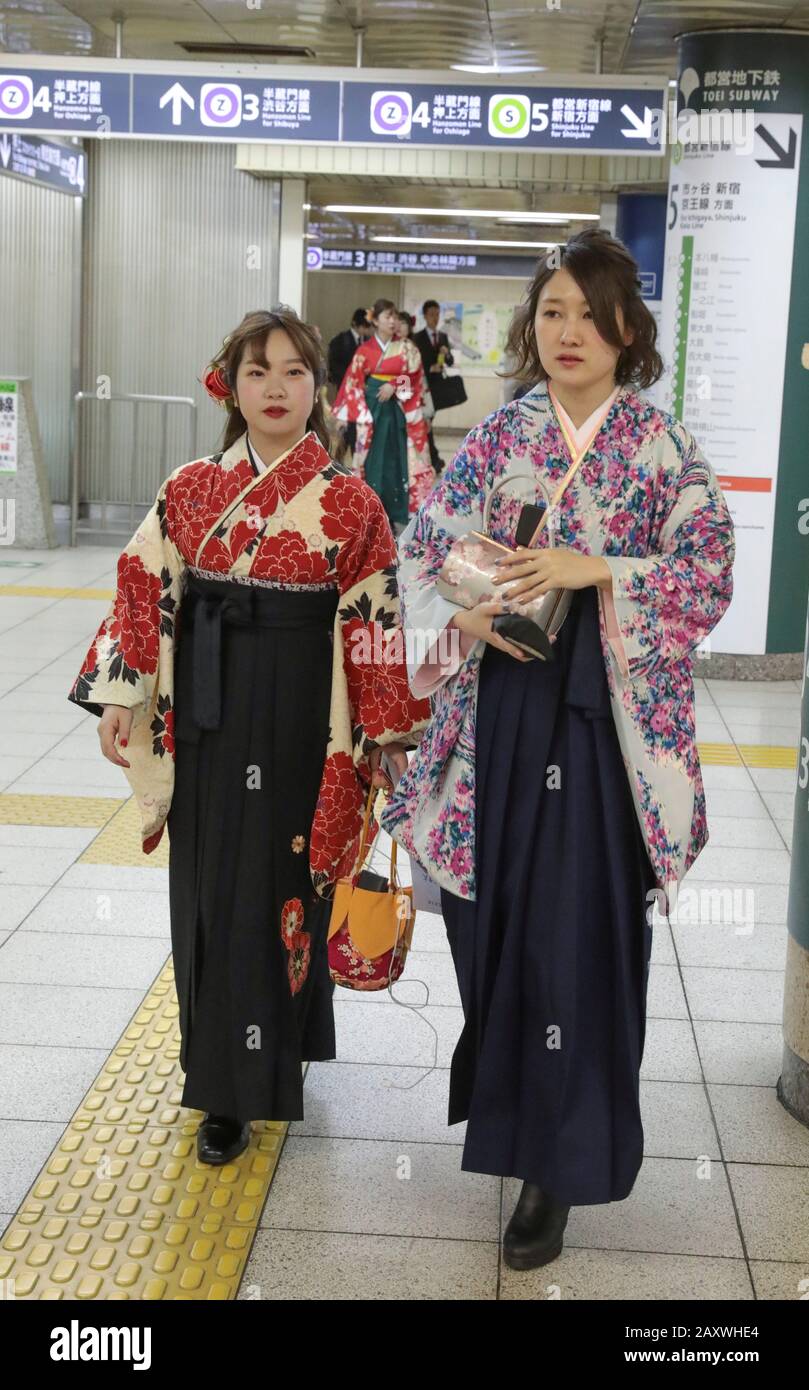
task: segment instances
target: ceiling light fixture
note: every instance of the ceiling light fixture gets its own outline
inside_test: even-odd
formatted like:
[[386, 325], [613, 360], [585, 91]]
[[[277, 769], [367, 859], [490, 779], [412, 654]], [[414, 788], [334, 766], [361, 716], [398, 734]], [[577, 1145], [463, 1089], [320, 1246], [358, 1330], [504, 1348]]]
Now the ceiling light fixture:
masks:
[[510, 240], [401, 236], [378, 235], [370, 238], [372, 242], [379, 242], [403, 244], [425, 244], [437, 246], [461, 246], [469, 248], [494, 247], [502, 248], [539, 250], [566, 243], [551, 241], [533, 242]]
[[520, 65], [504, 67], [497, 64], [450, 64], [450, 69], [459, 71], [477, 74], [495, 74], [500, 73], [504, 74], [530, 72], [540, 72], [548, 70], [545, 66], [527, 65]]
[[458, 219], [469, 218], [486, 218], [500, 220], [509, 220], [513, 218], [528, 222], [564, 223], [572, 221], [583, 221], [600, 220], [600, 213], [550, 212], [487, 209], [408, 207], [369, 205], [329, 204], [319, 209], [324, 212], [345, 213], [356, 213], [365, 215], [443, 217]]

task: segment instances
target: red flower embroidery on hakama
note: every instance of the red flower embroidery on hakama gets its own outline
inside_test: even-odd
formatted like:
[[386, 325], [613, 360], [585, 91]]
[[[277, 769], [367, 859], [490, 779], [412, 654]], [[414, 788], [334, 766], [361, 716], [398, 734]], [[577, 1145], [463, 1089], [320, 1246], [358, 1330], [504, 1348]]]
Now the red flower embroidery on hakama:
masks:
[[307, 978], [311, 959], [310, 944], [310, 933], [300, 931], [294, 934], [288, 943], [288, 977], [291, 991], [294, 995], [299, 992]]
[[284, 903], [281, 916], [281, 936], [287, 946], [294, 935], [301, 930], [304, 918], [304, 911], [302, 901], [298, 898], [293, 898]]

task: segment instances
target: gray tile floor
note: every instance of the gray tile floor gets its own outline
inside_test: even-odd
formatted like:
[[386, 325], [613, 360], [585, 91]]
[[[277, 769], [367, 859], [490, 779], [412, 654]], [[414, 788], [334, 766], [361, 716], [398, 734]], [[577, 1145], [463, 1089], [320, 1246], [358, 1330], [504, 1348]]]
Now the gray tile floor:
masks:
[[[688, 876], [695, 911], [655, 925], [647, 1040], [641, 1079], [646, 1158], [631, 1196], [620, 1204], [571, 1210], [563, 1256], [543, 1271], [517, 1275], [499, 1260], [499, 1237], [518, 1195], [519, 1183], [460, 1170], [464, 1125], [446, 1125], [448, 1067], [463, 1017], [441, 918], [420, 915], [406, 972], [391, 998], [336, 993], [338, 1060], [309, 1066], [305, 1120], [291, 1125], [242, 1287], [242, 1298], [539, 1298], [653, 1299], [796, 1298], [809, 1274], [809, 1133], [777, 1102], [794, 771], [705, 766], [711, 843]], [[0, 1224], [13, 1213], [169, 952], [166, 870], [143, 866], [127, 868], [75, 862], [97, 831], [0, 824]], [[0, 596], [0, 792], [121, 797], [129, 792], [123, 774], [100, 757], [94, 718], [69, 705], [65, 697], [107, 602], [72, 598]], [[798, 744], [799, 683], [735, 683], [698, 679], [697, 732], [702, 742]], [[16, 552], [0, 583], [113, 588], [117, 548]], [[741, 913], [728, 925], [711, 920], [719, 891], [736, 891]]]

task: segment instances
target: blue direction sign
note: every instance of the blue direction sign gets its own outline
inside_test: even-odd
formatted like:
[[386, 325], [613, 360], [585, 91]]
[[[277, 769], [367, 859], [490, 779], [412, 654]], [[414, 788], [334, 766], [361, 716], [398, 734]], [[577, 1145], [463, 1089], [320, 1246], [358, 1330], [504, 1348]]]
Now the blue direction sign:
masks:
[[7, 129], [25, 128], [42, 132], [63, 132], [86, 136], [129, 132], [129, 74], [90, 70], [10, 69], [0, 68], [0, 127]]
[[535, 269], [536, 259], [526, 256], [509, 255], [497, 256], [493, 255], [398, 251], [379, 251], [360, 248], [331, 248], [307, 247], [307, 270], [322, 270], [360, 271], [393, 274], [472, 274], [490, 276], [524, 277], [527, 281]]
[[0, 134], [0, 172], [44, 185], [74, 196], [84, 196], [86, 177], [86, 155], [83, 150], [75, 146], [59, 144], [28, 132], [24, 134], [10, 133]]
[[663, 154], [664, 124], [654, 114], [664, 106], [666, 87], [617, 87], [593, 81], [572, 87], [533, 87], [422, 83], [404, 87], [374, 82], [286, 75], [244, 76], [224, 67], [213, 73], [180, 73], [170, 64], [155, 65], [154, 71], [126, 70], [124, 63], [109, 71], [91, 58], [68, 69], [18, 68], [5, 56], [0, 59], [0, 129], [26, 129], [32, 132], [66, 131], [87, 136], [117, 135], [183, 139], [306, 142], [482, 148], [538, 149], [598, 153]]
[[504, 147], [608, 153], [662, 154], [663, 121], [654, 119], [654, 109], [662, 106], [662, 91], [582, 85], [574, 87], [504, 87], [495, 89], [472, 85], [415, 85], [400, 87], [350, 81], [343, 84], [343, 141], [387, 144], [399, 142], [433, 146]]
[[135, 74], [133, 80], [133, 133], [190, 136], [212, 139], [267, 139], [329, 141], [338, 138], [340, 113], [340, 82], [287, 80], [282, 77], [257, 79], [184, 77], [173, 80], [165, 76]]

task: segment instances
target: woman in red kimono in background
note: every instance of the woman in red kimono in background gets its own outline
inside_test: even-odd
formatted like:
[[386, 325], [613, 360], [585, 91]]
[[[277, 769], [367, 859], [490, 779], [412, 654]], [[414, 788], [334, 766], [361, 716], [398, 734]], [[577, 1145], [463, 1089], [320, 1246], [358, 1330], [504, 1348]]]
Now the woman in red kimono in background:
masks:
[[202, 1162], [227, 1163], [247, 1146], [251, 1119], [303, 1118], [301, 1062], [335, 1058], [335, 1035], [326, 938], [333, 885], [354, 866], [368, 786], [382, 783], [378, 765], [383, 747], [398, 774], [429, 719], [429, 702], [411, 697], [403, 662], [378, 659], [380, 643], [362, 643], [363, 629], [400, 626], [394, 538], [379, 499], [364, 483], [331, 460], [319, 389], [326, 371], [315, 335], [291, 310], [250, 313], [224, 343], [205, 385], [230, 411], [222, 452], [175, 468], [118, 562], [118, 589], [68, 699], [101, 716], [99, 731], [104, 756], [124, 768], [141, 810], [144, 852], [152, 852], [169, 824], [171, 931], [185, 1076], [182, 1104], [208, 1112], [199, 1130], [197, 1151]]
[[378, 299], [370, 312], [375, 334], [357, 348], [331, 409], [340, 422], [356, 422], [357, 432], [353, 459], [355, 470], [380, 497], [392, 526], [401, 530], [432, 490], [435, 478], [430, 459], [427, 421], [424, 416], [424, 375], [420, 354], [412, 342], [397, 338], [400, 327], [397, 309], [390, 299]]

